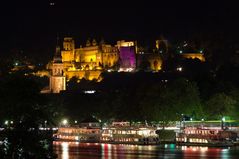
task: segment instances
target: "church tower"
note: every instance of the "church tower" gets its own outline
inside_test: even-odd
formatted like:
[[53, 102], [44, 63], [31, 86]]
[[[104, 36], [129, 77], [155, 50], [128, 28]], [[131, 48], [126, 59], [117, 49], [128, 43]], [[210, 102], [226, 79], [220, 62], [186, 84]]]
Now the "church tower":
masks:
[[60, 91], [65, 90], [66, 90], [66, 78], [63, 74], [63, 66], [61, 54], [60, 47], [58, 43], [59, 39], [57, 37], [57, 44], [55, 54], [53, 59], [52, 70], [50, 78], [50, 91], [53, 93], [60, 93]]

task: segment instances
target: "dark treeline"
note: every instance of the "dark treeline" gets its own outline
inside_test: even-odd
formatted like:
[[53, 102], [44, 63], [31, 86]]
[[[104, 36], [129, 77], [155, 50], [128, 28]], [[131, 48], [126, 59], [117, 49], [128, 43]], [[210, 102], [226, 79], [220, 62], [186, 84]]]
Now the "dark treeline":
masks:
[[1, 158], [12, 158], [10, 159], [21, 158], [25, 159], [32, 158], [54, 158], [52, 143], [52, 131], [42, 131], [38, 128], [52, 125], [56, 125], [56, 120], [59, 114], [60, 114], [57, 109], [52, 103], [50, 98], [40, 93], [40, 85], [34, 76], [25, 76], [19, 72], [15, 74], [9, 74], [1, 77], [0, 82], [0, 128], [5, 128], [0, 130], [0, 154]]
[[[171, 70], [166, 72], [152, 73], [147, 72], [125, 73], [104, 73], [102, 82], [98, 83], [94, 81], [87, 81], [83, 79], [79, 84], [74, 78], [69, 81], [68, 86], [70, 90], [63, 94], [63, 104], [66, 111], [66, 115], [74, 120], [82, 119], [90, 115], [93, 115], [104, 121], [117, 120], [140, 121], [163, 121], [164, 125], [169, 121], [178, 121], [185, 117], [191, 118], [194, 120], [221, 120], [222, 116], [232, 119], [236, 119], [239, 117], [236, 113], [238, 110], [238, 102], [239, 89], [237, 80], [239, 71], [238, 67], [233, 65], [225, 65], [216, 70], [212, 69], [210, 63], [202, 62], [196, 59], [195, 60], [189, 59], [181, 60], [177, 63], [175, 57], [172, 61], [175, 66], [179, 65], [184, 69], [181, 71]], [[96, 89], [96, 94], [84, 94], [79, 90], [91, 90]], [[170, 65], [170, 60], [166, 65]]]

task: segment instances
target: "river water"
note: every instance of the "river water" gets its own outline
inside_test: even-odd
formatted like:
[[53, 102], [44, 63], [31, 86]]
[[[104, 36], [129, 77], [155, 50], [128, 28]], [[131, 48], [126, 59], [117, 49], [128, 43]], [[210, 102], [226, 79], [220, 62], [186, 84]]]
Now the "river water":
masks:
[[126, 159], [130, 159], [141, 158], [145, 159], [149, 158], [176, 159], [214, 159], [218, 158], [227, 159], [239, 159], [239, 147], [225, 148], [214, 148], [195, 146], [176, 146], [175, 144], [155, 145], [149, 145], [145, 146], [141, 145], [121, 145], [111, 144], [89, 143], [65, 142], [54, 142], [54, 150], [57, 155], [59, 159], [80, 159], [78, 158], [87, 159], [100, 159], [98, 158], [107, 159], [115, 158]]

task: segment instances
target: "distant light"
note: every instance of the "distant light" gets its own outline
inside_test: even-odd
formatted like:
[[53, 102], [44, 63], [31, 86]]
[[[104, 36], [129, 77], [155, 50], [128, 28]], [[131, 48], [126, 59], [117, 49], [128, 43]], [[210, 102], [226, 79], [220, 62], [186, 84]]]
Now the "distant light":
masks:
[[181, 72], [183, 68], [181, 67], [177, 67], [177, 71], [180, 71]]
[[223, 116], [222, 121], [225, 122], [225, 117], [224, 118]]
[[117, 71], [120, 72], [131, 72], [135, 69], [131, 68], [121, 68]]
[[8, 125], [9, 121], [7, 120], [3, 123], [6, 125]]
[[201, 121], [204, 121], [204, 119], [201, 119]]
[[79, 121], [75, 120], [75, 124], [77, 124], [77, 122]]
[[184, 52], [182, 51], [181, 49], [179, 52], [180, 54]]
[[62, 124], [64, 125], [68, 124], [68, 123], [67, 119], [63, 119], [65, 120], [62, 120]]
[[168, 80], [164, 80], [164, 82], [168, 82]]
[[160, 53], [163, 53], [162, 49], [161, 51], [160, 49]]
[[15, 66], [18, 66], [20, 64], [17, 62], [16, 61]]
[[48, 3], [51, 5], [49, 6], [54, 6], [56, 4], [53, 2]]
[[11, 124], [13, 124], [13, 121], [10, 121]]
[[191, 121], [194, 119], [190, 118], [190, 122]]
[[46, 125], [47, 121], [47, 120], [44, 121]]
[[83, 92], [86, 94], [93, 94], [97, 91], [93, 90], [88, 90]]
[[203, 53], [202, 49], [201, 51], [200, 49], [200, 53]]

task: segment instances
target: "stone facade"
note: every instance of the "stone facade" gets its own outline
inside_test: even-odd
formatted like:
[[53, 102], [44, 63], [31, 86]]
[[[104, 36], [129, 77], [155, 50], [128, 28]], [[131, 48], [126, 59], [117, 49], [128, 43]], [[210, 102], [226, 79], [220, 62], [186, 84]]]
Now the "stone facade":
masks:
[[63, 46], [63, 50], [61, 51], [62, 59], [64, 65], [64, 69], [67, 71], [70, 67], [70, 69], [74, 68], [80, 70], [94, 70], [101, 69], [107, 67], [113, 67], [117, 62], [119, 57], [118, 56], [118, 51], [117, 47], [106, 44], [102, 41], [99, 45], [94, 39], [92, 43], [88, 40], [86, 43], [85, 47], [83, 47], [75, 48], [75, 44], [73, 38], [64, 38]]
[[61, 47], [57, 46], [54, 58], [53, 59], [52, 69], [50, 77], [49, 88], [50, 86], [50, 92], [53, 93], [59, 93], [64, 90], [66, 90], [66, 77], [64, 75], [64, 70], [63, 72], [64, 66], [62, 62], [62, 58], [60, 52], [60, 48]]

